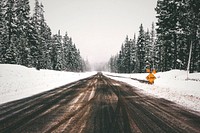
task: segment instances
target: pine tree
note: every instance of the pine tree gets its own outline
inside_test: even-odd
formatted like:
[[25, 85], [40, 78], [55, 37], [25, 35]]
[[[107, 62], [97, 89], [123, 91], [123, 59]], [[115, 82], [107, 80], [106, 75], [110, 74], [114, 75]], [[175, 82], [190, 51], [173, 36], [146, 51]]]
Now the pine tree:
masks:
[[163, 63], [164, 65], [163, 60], [163, 54], [164, 50], [163, 49], [162, 44], [159, 39], [156, 39], [154, 49], [155, 53], [154, 60], [154, 69], [157, 71], [164, 71], [163, 68], [164, 68]]
[[70, 39], [67, 33], [68, 32], [66, 32], [63, 38], [63, 53], [64, 51], [63, 58], [63, 70], [68, 70], [68, 69], [67, 66], [68, 68], [67, 61], [67, 54], [69, 49], [68, 48], [69, 43]]
[[200, 1], [196, 0], [186, 0], [182, 1], [170, 0], [159, 0], [156, 7], [158, 22], [157, 24], [158, 26], [157, 30], [159, 42], [161, 43], [163, 51], [163, 62], [164, 70], [168, 70], [178, 68], [186, 69], [187, 64], [188, 60], [190, 44], [192, 43], [193, 44], [191, 66], [191, 70], [192, 72], [196, 70], [198, 70], [199, 54], [197, 53], [200, 53], [199, 49], [199, 39], [198, 34], [200, 18], [200, 8], [199, 10], [200, 5]]
[[163, 50], [164, 58], [163, 56], [164, 62], [164, 70], [176, 69], [177, 51], [177, 33], [178, 25], [177, 27], [178, 16], [177, 5], [175, 1], [173, 0], [159, 0], [157, 4], [156, 10], [158, 15], [157, 17], [158, 19], [157, 25], [160, 26], [157, 28], [158, 38], [162, 43], [164, 51]]
[[120, 73], [125, 73], [126, 69], [125, 64], [124, 66], [125, 62], [125, 48], [124, 44], [122, 44], [120, 53], [119, 57], [120, 55], [119, 62], [119, 69]]
[[19, 64], [30, 67], [35, 67], [39, 70], [40, 69], [68, 70], [71, 71], [83, 71], [85, 63], [80, 54], [80, 52], [73, 43], [71, 38], [66, 35], [66, 40], [65, 42], [60, 34], [60, 32], [52, 37], [51, 34], [51, 30], [47, 24], [45, 20], [44, 15], [43, 5], [39, 4], [38, 0], [35, 0], [34, 14], [30, 17], [30, 8], [28, 0], [2, 0], [0, 3], [1, 4], [0, 9], [0, 63], [6, 63]]
[[73, 51], [74, 57], [74, 61], [73, 59], [74, 63], [73, 71], [78, 72], [80, 72], [82, 69], [82, 64], [80, 55], [80, 51], [77, 49], [75, 43], [73, 46], [74, 53]]
[[39, 33], [39, 45], [40, 43], [39, 47], [41, 51], [40, 62], [41, 68], [45, 69], [49, 67], [47, 65], [49, 61], [49, 53], [48, 48], [50, 44], [49, 44], [50, 42], [49, 41], [51, 38], [51, 31], [45, 20], [44, 16], [44, 12], [42, 2], [39, 6], [39, 14], [38, 12], [39, 16], [38, 20], [39, 22], [39, 27], [40, 27], [38, 31]]
[[117, 69], [119, 73], [122, 73], [123, 71], [123, 66], [122, 62], [123, 58], [122, 51], [120, 51], [119, 54], [119, 56], [117, 60]]
[[40, 34], [40, 25], [39, 21], [40, 17], [40, 8], [38, 0], [35, 0], [35, 4], [33, 16], [31, 18], [31, 26], [29, 28], [28, 38], [29, 38], [30, 55], [30, 60], [31, 62], [29, 63], [31, 67], [36, 67], [37, 70], [41, 69], [41, 65], [42, 53], [40, 47], [41, 49], [40, 43], [41, 45], [41, 40], [40, 40], [41, 38], [39, 32]]
[[39, 43], [37, 37], [38, 39], [37, 32], [35, 29], [33, 21], [32, 23], [32, 19], [31, 17], [30, 25], [29, 25], [27, 34], [28, 40], [28, 50], [29, 52], [28, 57], [27, 61], [28, 59], [28, 66], [30, 67], [34, 67], [38, 66], [38, 70], [39, 68], [38, 63], [39, 53], [40, 55], [39, 48]]
[[130, 41], [127, 35], [126, 37], [124, 47], [124, 70], [125, 68], [124, 73], [130, 73], [131, 71], [131, 42], [130, 44], [131, 40]]
[[180, 20], [180, 23], [181, 27], [185, 33], [187, 37], [187, 46], [189, 49], [190, 44], [192, 44], [193, 45], [192, 50], [192, 55], [191, 64], [190, 68], [191, 72], [198, 71], [200, 71], [200, 40], [200, 19], [200, 1], [196, 0], [186, 0], [182, 2], [182, 8], [183, 10], [181, 16], [182, 18], [183, 16], [184, 20]]
[[67, 67], [67, 71], [72, 71], [73, 65], [73, 61], [72, 60], [73, 56], [73, 52], [72, 49], [73, 51], [72, 46], [72, 38], [69, 38], [67, 50], [66, 57], [67, 57], [66, 60]]
[[29, 1], [27, 0], [18, 0], [16, 4], [16, 8], [17, 22], [16, 21], [17, 27], [17, 36], [18, 40], [15, 43], [17, 44], [16, 48], [17, 47], [17, 64], [22, 64], [20, 65], [28, 66], [29, 62], [28, 60], [29, 58], [29, 52], [30, 50], [28, 44], [28, 30], [30, 26], [30, 10]]
[[51, 59], [50, 54], [52, 47], [52, 43], [51, 30], [47, 24], [45, 22], [45, 29], [42, 35], [42, 36], [44, 39], [44, 49], [45, 51], [43, 52], [44, 56], [43, 54], [44, 60], [44, 68], [47, 69], [52, 69], [51, 66]]
[[131, 71], [129, 72], [135, 72], [136, 66], [136, 36], [134, 33], [134, 37], [132, 41], [130, 41], [130, 47], [131, 45], [130, 50], [130, 61]]
[[85, 66], [83, 65], [86, 65], [80, 54], [80, 51], [77, 49], [75, 44], [73, 44], [72, 40], [73, 39], [68, 36], [67, 31], [64, 36], [65, 37], [60, 36], [60, 30], [59, 33], [55, 35], [53, 35], [52, 43], [53, 41], [53, 43], [50, 54], [52, 67], [54, 70], [58, 70], [71, 71], [78, 72], [83, 71]]
[[7, 0], [9, 1], [5, 1], [5, 8], [6, 10], [4, 15], [5, 17], [5, 23], [6, 28], [5, 32], [6, 38], [5, 36], [4, 44], [6, 49], [3, 59], [4, 57], [4, 63], [9, 63], [14, 64], [18, 63], [16, 61], [16, 46], [14, 42], [17, 40], [16, 33], [17, 35], [16, 19], [17, 21], [16, 16], [16, 9], [15, 4], [16, 4], [14, 0]]
[[56, 68], [54, 69], [58, 70], [62, 70], [63, 66], [63, 53], [62, 40], [62, 36], [60, 34], [60, 29], [57, 35], [55, 35], [55, 45], [57, 56], [57, 61]]
[[1, 4], [0, 9], [0, 63], [5, 63], [6, 58], [5, 57], [6, 51], [8, 48], [8, 46], [6, 42], [6, 35], [7, 37], [6, 32], [6, 24], [5, 15], [6, 7], [5, 2], [6, 4], [5, 0], [1, 0], [3, 1], [0, 1], [0, 6]]
[[[76, 52], [77, 62], [77, 68], [76, 72], [82, 72], [83, 70], [82, 57], [81, 57], [79, 49], [76, 48]], [[76, 45], [75, 44], [75, 46], [76, 46]]]
[[155, 69], [157, 65], [156, 60], [157, 57], [156, 52], [156, 36], [154, 22], [152, 24], [150, 35], [150, 43], [151, 47], [150, 52], [152, 63], [152, 68]]
[[145, 42], [146, 44], [145, 39], [145, 34], [142, 24], [140, 26], [139, 34], [137, 42], [137, 53], [136, 51], [137, 55], [137, 72], [142, 73], [140, 72], [145, 72], [145, 65], [146, 67], [145, 60]]
[[58, 36], [54, 35], [53, 34], [52, 41], [52, 45], [50, 51], [51, 66], [51, 68], [54, 70], [56, 70], [56, 66], [58, 62], [57, 57], [58, 53], [57, 52], [57, 46], [56, 48], [57, 41], [56, 37]]
[[148, 29], [146, 33], [145, 31], [145, 43], [144, 47], [145, 51], [145, 55], [144, 59], [145, 63], [145, 68], [152, 68], [152, 63], [153, 65], [152, 58], [152, 54], [151, 50], [152, 48], [150, 34]]

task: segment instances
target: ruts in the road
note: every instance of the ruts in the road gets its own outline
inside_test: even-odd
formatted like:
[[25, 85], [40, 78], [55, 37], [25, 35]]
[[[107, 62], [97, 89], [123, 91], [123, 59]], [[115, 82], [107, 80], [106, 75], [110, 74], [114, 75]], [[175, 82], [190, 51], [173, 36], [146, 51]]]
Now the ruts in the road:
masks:
[[182, 133], [186, 132], [191, 133], [200, 133], [200, 114], [183, 108], [168, 100], [156, 98], [142, 94], [137, 88], [121, 82], [109, 78], [98, 72], [96, 75], [62, 86], [53, 90], [38, 94], [34, 96], [0, 105], [0, 133], [32, 133], [47, 133], [51, 132], [60, 133], [60, 132], [73, 133], [141, 133]]

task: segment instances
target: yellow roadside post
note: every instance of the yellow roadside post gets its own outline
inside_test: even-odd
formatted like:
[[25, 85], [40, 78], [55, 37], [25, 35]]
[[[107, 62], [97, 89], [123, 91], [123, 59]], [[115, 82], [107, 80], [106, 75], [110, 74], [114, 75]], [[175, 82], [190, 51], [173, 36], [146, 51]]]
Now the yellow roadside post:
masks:
[[[157, 78], [153, 74], [156, 74], [156, 70], [153, 70], [153, 72], [150, 71], [150, 69], [146, 69], [146, 72], [148, 72], [149, 74], [146, 78], [148, 80], [150, 84], [153, 84], [155, 79]], [[152, 74], [152, 73], [154, 73]]]
[[157, 78], [151, 73], [145, 78], [150, 82], [148, 83], [153, 84], [155, 79]]

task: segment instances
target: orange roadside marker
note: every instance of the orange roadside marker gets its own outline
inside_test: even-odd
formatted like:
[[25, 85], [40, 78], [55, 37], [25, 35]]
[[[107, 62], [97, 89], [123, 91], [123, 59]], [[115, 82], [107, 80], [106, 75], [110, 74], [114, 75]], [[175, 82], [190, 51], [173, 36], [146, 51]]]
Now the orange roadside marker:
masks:
[[145, 78], [150, 82], [148, 83], [153, 84], [155, 79], [157, 78], [151, 73]]

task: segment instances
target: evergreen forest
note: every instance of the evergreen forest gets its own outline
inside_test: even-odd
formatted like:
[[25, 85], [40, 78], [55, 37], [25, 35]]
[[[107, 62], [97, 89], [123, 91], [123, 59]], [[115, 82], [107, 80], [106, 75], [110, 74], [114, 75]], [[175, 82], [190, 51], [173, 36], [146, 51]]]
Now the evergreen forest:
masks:
[[37, 0], [35, 0], [34, 12], [31, 15], [29, 0], [1, 0], [0, 3], [0, 64], [16, 64], [23, 65], [29, 67], [33, 67], [37, 69], [47, 69], [63, 71], [71, 71], [76, 72], [85, 71], [87, 68], [87, 62], [83, 60], [83, 59], [80, 55], [80, 51], [76, 47], [76, 45], [72, 42], [72, 38], [68, 36], [67, 31], [64, 36], [60, 35], [60, 31], [56, 34], [52, 34], [50, 28], [45, 20], [44, 13], [44, 8], [42, 4]]
[[152, 70], [154, 69], [157, 71], [167, 71], [173, 69], [187, 70], [187, 69], [191, 72], [200, 72], [200, 0], [158, 0], [156, 8], [155, 7], [157, 21], [154, 25], [154, 22], [150, 28], [150, 29], [145, 30], [142, 24], [139, 26], [139, 32], [137, 38], [135, 33], [133, 40], [126, 36], [125, 40], [121, 46], [121, 49], [117, 55], [111, 57], [108, 64], [108, 67], [111, 72], [124, 73], [141, 73], [146, 72], [147, 68]]

